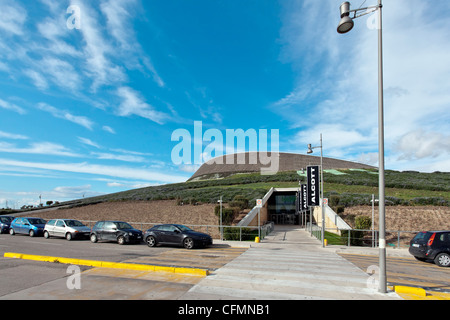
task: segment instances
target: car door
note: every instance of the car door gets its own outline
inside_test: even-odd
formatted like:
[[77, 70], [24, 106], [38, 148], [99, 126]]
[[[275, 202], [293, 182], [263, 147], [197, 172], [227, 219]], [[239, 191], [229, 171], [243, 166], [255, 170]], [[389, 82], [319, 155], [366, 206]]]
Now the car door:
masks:
[[102, 240], [103, 230], [103, 228], [105, 223], [104, 221], [100, 221], [96, 223], [92, 229], [91, 233], [94, 233], [96, 236], [98, 240]]
[[114, 222], [105, 222], [105, 224], [103, 230], [102, 239], [105, 240], [116, 241], [117, 239], [118, 228]]
[[163, 240], [163, 236], [162, 232], [163, 226], [161, 225], [157, 226], [156, 226], [153, 228], [151, 230], [155, 237], [157, 242], [164, 242]]
[[31, 229], [31, 225], [29, 221], [27, 220], [29, 219], [23, 218], [22, 221], [22, 223], [20, 227], [21, 231], [20, 232], [24, 234], [28, 234], [30, 229]]
[[64, 237], [65, 235], [65, 231], [66, 227], [64, 221], [62, 220], [57, 220], [55, 225], [54, 228], [53, 233], [54, 231], [54, 236], [60, 237]]
[[14, 223], [12, 226], [13, 230], [17, 233], [22, 233], [22, 222], [23, 218], [18, 218]]
[[53, 236], [54, 234], [54, 226], [56, 222], [56, 220], [51, 220], [46, 224], [45, 228], [50, 236]]
[[180, 229], [173, 225], [169, 225], [167, 229], [167, 231], [165, 231], [165, 242], [173, 244], [180, 244], [182, 241], [182, 236], [183, 236]]

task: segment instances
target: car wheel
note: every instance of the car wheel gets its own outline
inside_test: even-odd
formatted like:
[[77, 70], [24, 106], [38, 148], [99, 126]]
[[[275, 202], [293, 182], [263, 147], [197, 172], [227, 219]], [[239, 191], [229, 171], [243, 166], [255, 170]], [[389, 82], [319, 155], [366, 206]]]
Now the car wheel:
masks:
[[11, 235], [15, 235], [15, 232], [13, 228], [10, 228], [9, 233]]
[[146, 238], [146, 242], [149, 247], [155, 247], [156, 245], [156, 241], [155, 237], [151, 236], [149, 236]]
[[50, 236], [47, 230], [46, 232], [45, 230], [44, 234], [44, 238], [49, 239], [50, 237]]
[[90, 236], [90, 240], [92, 243], [96, 243], [98, 240], [96, 235], [95, 234], [91, 234]]
[[35, 235], [35, 234], [34, 230], [30, 230], [29, 232], [29, 236], [32, 237], [36, 236]]
[[120, 245], [124, 245], [125, 243], [126, 242], [124, 237], [123, 236], [119, 236], [117, 240], [118, 244]]
[[189, 249], [195, 248], [194, 247], [194, 243], [193, 239], [188, 237], [184, 239], [183, 244], [184, 248]]
[[69, 232], [68, 232], [65, 237], [67, 239], [65, 240], [71, 241], [73, 238], [72, 234]]
[[441, 267], [449, 267], [450, 265], [450, 255], [447, 253], [441, 253], [437, 255], [435, 259], [435, 264]]

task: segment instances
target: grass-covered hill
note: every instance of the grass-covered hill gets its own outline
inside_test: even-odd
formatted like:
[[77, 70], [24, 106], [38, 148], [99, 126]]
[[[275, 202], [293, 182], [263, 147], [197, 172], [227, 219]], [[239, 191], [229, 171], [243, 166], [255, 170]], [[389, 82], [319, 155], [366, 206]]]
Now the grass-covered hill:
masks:
[[[254, 204], [257, 198], [261, 198], [273, 187], [287, 188], [298, 187], [300, 181], [306, 182], [306, 177], [296, 172], [281, 172], [272, 176], [263, 176], [258, 173], [250, 174], [237, 174], [224, 178], [199, 181], [195, 181], [150, 187], [72, 201], [59, 204], [65, 206], [69, 205], [78, 206], [110, 201], [142, 201], [165, 200], [178, 200], [187, 203], [215, 203], [222, 195], [224, 202], [229, 202], [237, 195], [242, 195], [250, 200], [250, 205]], [[388, 171], [385, 176], [387, 205], [405, 205], [412, 206], [419, 205], [450, 206], [450, 173], [436, 172], [430, 173]], [[324, 189], [325, 197], [339, 196], [339, 204], [348, 207], [360, 205], [369, 205], [373, 194], [378, 195], [378, 174], [376, 170], [330, 170], [324, 173]]]

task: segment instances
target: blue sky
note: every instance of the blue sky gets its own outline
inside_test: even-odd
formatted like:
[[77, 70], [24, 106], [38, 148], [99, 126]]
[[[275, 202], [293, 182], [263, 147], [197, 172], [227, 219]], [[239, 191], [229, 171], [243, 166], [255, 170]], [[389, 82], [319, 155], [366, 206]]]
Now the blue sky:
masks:
[[[205, 129], [255, 129], [280, 130], [279, 151], [305, 153], [307, 143], [317, 145], [323, 132], [324, 155], [377, 165], [377, 33], [373, 14], [357, 19], [353, 31], [345, 35], [336, 34], [341, 0], [270, 1], [266, 0], [234, 0], [158, 1], [122, 0], [20, 1], [0, 0], [0, 187], [0, 206], [18, 207], [48, 200], [61, 201], [148, 186], [185, 181], [197, 169], [195, 164], [174, 165], [170, 153], [177, 143], [170, 140], [172, 133], [179, 128], [194, 132], [194, 121], [201, 121]], [[450, 3], [446, 0], [428, 2], [413, 0], [384, 1], [384, 21], [386, 168], [395, 170], [450, 171], [450, 89]], [[352, 1], [353, 8], [375, 4], [376, 0], [368, 1]], [[68, 21], [80, 23], [80, 28], [68, 28]], [[80, 9], [78, 16], [68, 9], [71, 5]]]

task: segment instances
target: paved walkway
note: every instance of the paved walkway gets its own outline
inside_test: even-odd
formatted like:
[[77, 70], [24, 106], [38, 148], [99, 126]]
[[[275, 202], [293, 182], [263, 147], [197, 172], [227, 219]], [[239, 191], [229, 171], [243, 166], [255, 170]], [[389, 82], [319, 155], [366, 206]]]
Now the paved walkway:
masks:
[[311, 237], [306, 231], [290, 227], [278, 226], [274, 232], [259, 244], [254, 244], [244, 253], [192, 287], [181, 299], [203, 299], [220, 300], [235, 299], [284, 300], [319, 299], [401, 299], [396, 293], [381, 294], [374, 289], [368, 287], [369, 276], [354, 265], [331, 250], [321, 248], [321, 242]]

